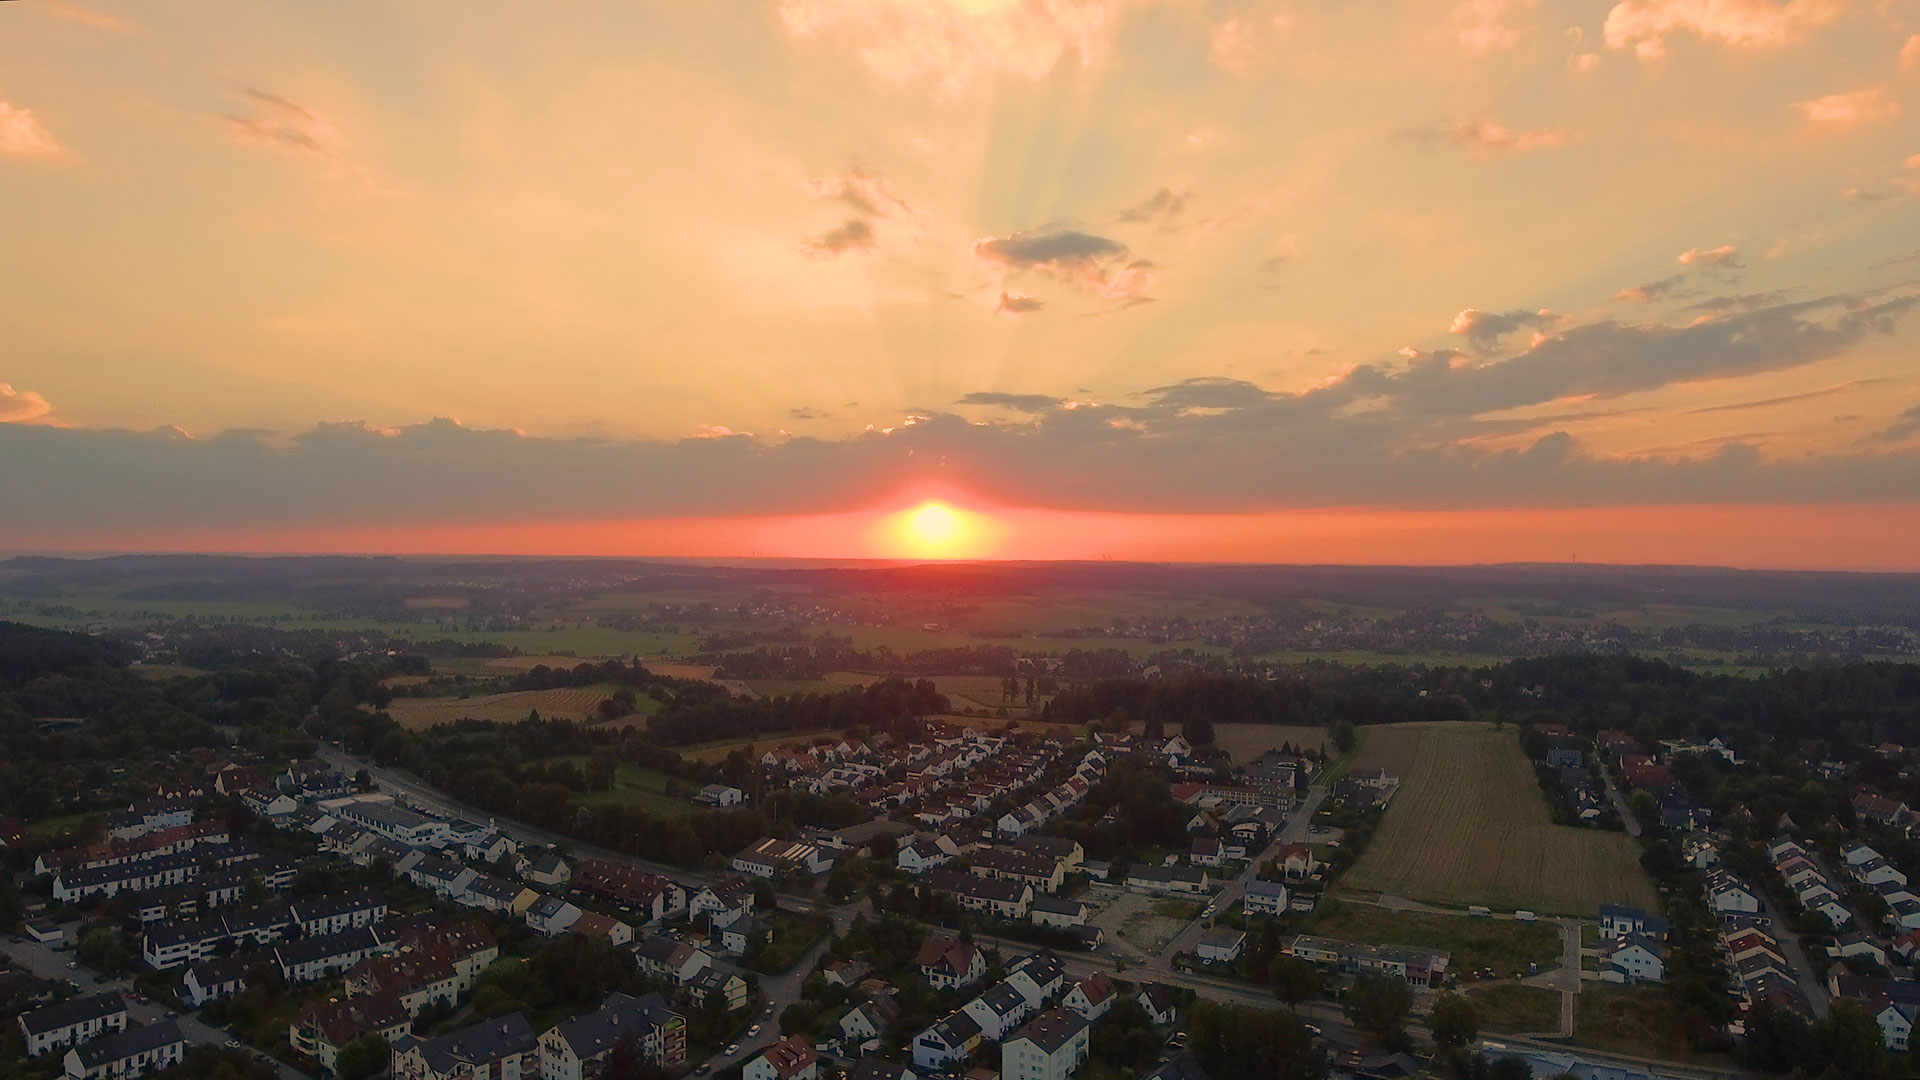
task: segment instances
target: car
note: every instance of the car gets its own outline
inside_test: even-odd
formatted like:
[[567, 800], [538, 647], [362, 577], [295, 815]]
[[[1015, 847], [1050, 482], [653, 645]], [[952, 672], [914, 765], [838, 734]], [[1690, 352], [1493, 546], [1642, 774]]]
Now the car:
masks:
[[1537, 920], [1537, 914], [1531, 910], [1521, 909], [1515, 911], [1513, 918], [1518, 921], [1527, 922], [1533, 922]]
[[224, 1045], [228, 1048], [237, 1048], [241, 1045], [239, 1040], [229, 1038]]
[[711, 1071], [711, 1063], [703, 1062], [693, 1070], [693, 1076], [703, 1076]]
[[67, 967], [70, 969], [77, 969], [79, 966], [78, 960], [68, 961]]
[[760, 1034], [762, 1028], [761, 1024], [756, 1023], [749, 1028], [747, 1035], [749, 1038], [756, 1037]]
[[774, 1014], [775, 1007], [772, 1003], [768, 1003], [763, 1010], [761, 1014], [763, 1018], [769, 1018]]
[[1315, 1025], [1309, 1024], [1305, 1024], [1303, 1027], [1310, 1037], [1317, 1039], [1322, 1037], [1323, 1033], [1321, 1029]]
[[738, 1043], [727, 1045], [725, 1052], [727, 1056], [732, 1056], [738, 1054], [740, 1050], [740, 1047]]

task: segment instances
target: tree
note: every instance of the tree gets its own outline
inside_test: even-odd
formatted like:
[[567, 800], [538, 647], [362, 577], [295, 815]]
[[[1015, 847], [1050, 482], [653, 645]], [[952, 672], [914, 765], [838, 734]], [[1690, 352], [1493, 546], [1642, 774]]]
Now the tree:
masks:
[[386, 1068], [391, 1052], [390, 1046], [385, 1038], [376, 1032], [351, 1041], [340, 1049], [336, 1057], [335, 1071], [341, 1080], [366, 1080], [377, 1075]]
[[1365, 971], [1358, 976], [1346, 995], [1345, 1014], [1352, 1025], [1385, 1044], [1403, 1037], [1405, 1023], [1412, 1005], [1412, 992], [1405, 981], [1387, 975]]
[[1302, 1021], [1290, 1014], [1276, 1014], [1254, 1008], [1222, 1005], [1201, 1000], [1189, 1007], [1189, 1047], [1209, 1075], [1238, 1080], [1321, 1080], [1326, 1074], [1325, 1055], [1315, 1046]]
[[1289, 955], [1282, 955], [1275, 958], [1269, 973], [1276, 997], [1292, 1008], [1319, 996], [1321, 989], [1319, 970], [1310, 963]]
[[1884, 1039], [1878, 1023], [1858, 1002], [1842, 1000], [1835, 1003], [1829, 1016], [1814, 1024], [1811, 1031], [1813, 1058], [1807, 1065], [1825, 1064], [1846, 1076], [1867, 1077], [1877, 1073], [1884, 1059]]
[[1212, 745], [1216, 741], [1212, 720], [1203, 716], [1194, 716], [1189, 718], [1182, 724], [1182, 735], [1188, 743], [1196, 747]]
[[1344, 754], [1352, 751], [1357, 743], [1357, 735], [1355, 727], [1350, 721], [1343, 719], [1333, 721], [1329, 728], [1329, 737], [1336, 750]]
[[117, 972], [126, 968], [130, 962], [130, 955], [119, 933], [107, 927], [96, 927], [85, 932], [80, 939], [76, 949], [79, 959], [88, 966], [103, 972]]
[[1459, 993], [1444, 993], [1436, 999], [1427, 1022], [1436, 1044], [1442, 1047], [1462, 1046], [1474, 1040], [1478, 1034], [1480, 1021], [1479, 1010], [1475, 1003]]

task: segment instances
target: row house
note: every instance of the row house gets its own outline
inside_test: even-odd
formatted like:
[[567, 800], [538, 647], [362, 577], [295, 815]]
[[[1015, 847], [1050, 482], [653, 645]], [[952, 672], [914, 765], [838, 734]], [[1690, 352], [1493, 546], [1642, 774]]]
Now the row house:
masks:
[[539, 1043], [523, 1013], [515, 1012], [430, 1039], [403, 1036], [392, 1044], [392, 1080], [479, 1080], [483, 1078], [518, 1080], [538, 1075]]
[[1037, 892], [1050, 894], [1058, 891], [1064, 880], [1064, 870], [1060, 860], [1046, 855], [1013, 848], [990, 848], [971, 855], [971, 873], [980, 876], [1029, 885]]
[[1129, 868], [1125, 883], [1126, 887], [1141, 892], [1160, 894], [1176, 893], [1187, 894], [1204, 894], [1212, 888], [1212, 880], [1205, 867], [1185, 866], [1135, 866]]
[[1450, 964], [1450, 954], [1436, 950], [1372, 945], [1303, 935], [1298, 935], [1282, 950], [1288, 954], [1312, 963], [1330, 965], [1347, 974], [1371, 972], [1393, 976], [1417, 985], [1437, 987], [1444, 984]]
[[37, 1057], [51, 1051], [80, 1044], [112, 1032], [124, 1031], [128, 1025], [128, 1008], [117, 990], [104, 993], [76, 998], [24, 1012], [16, 1020], [28, 1057]]
[[1033, 888], [1028, 884], [989, 878], [950, 870], [935, 870], [925, 876], [925, 887], [953, 897], [962, 909], [1006, 920], [1022, 920], [1026, 918], [1033, 899]]
[[686, 1063], [686, 1018], [670, 1009], [660, 995], [651, 993], [638, 998], [617, 992], [609, 996], [598, 1010], [559, 1023], [539, 1036], [539, 1075], [544, 1080], [588, 1080], [603, 1075], [612, 1056], [622, 1047], [630, 1047], [642, 1063], [664, 1070], [674, 1070]]
[[64, 1080], [126, 1080], [172, 1068], [184, 1059], [187, 1044], [176, 1021], [169, 1019], [101, 1037], [69, 1051], [63, 1062]]
[[136, 801], [122, 810], [115, 811], [108, 816], [108, 836], [113, 839], [130, 839], [155, 831], [188, 824], [194, 820], [195, 812], [193, 798], [177, 795], [154, 795]]
[[295, 1051], [318, 1061], [326, 1073], [335, 1073], [339, 1050], [356, 1040], [371, 1035], [378, 1035], [390, 1044], [410, 1035], [413, 1015], [401, 1002], [389, 996], [369, 995], [357, 997], [308, 1001], [297, 1011], [289, 1024], [288, 1041]]
[[1776, 844], [1769, 846], [1770, 858], [1776, 848], [1780, 853], [1773, 863], [1776, 871], [1804, 910], [1822, 916], [1833, 930], [1839, 930], [1852, 920], [1852, 913], [1842, 901], [1843, 892], [1810, 854]]
[[75, 904], [96, 896], [110, 898], [124, 891], [140, 891], [179, 885], [198, 877], [201, 871], [201, 858], [194, 852], [185, 852], [126, 864], [103, 866], [89, 869], [61, 870], [56, 873], [52, 886], [52, 896], [61, 903]]
[[317, 981], [345, 971], [370, 956], [393, 952], [395, 941], [370, 927], [278, 944], [273, 951], [274, 959], [287, 983], [303, 983]]
[[636, 942], [633, 951], [641, 972], [670, 981], [674, 986], [682, 986], [711, 964], [711, 957], [704, 951], [681, 941], [661, 935], [645, 935]]
[[174, 825], [146, 832], [131, 838], [110, 840], [104, 844], [45, 852], [36, 857], [34, 872], [40, 876], [62, 870], [87, 869], [132, 863], [187, 851], [201, 844], [226, 844], [230, 839], [228, 827], [220, 822], [206, 821]]
[[262, 957], [256, 954], [243, 954], [204, 960], [191, 964], [184, 975], [179, 993], [182, 999], [190, 1009], [197, 1009], [211, 1001], [234, 996], [245, 991], [248, 985], [248, 972], [255, 965], [262, 962]]
[[675, 881], [626, 864], [597, 859], [588, 859], [581, 862], [572, 879], [572, 887], [583, 894], [611, 902], [632, 913], [644, 925], [652, 926], [679, 917], [689, 910], [686, 890]]

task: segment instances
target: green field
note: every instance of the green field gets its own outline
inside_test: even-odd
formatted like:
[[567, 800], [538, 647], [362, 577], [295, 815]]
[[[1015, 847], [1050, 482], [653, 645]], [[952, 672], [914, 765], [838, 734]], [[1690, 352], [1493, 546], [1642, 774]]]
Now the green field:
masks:
[[1482, 904], [1505, 910], [1526, 908], [1545, 913], [1592, 916], [1601, 902], [1655, 907], [1658, 898], [1640, 865], [1638, 844], [1623, 834], [1555, 825], [1514, 731], [1471, 722], [1372, 726], [1356, 767], [1383, 767], [1403, 780], [1364, 856], [1341, 880], [1343, 889], [1403, 896], [1446, 905]]
[[[632, 806], [662, 816], [691, 815], [697, 809], [686, 799], [665, 794], [670, 783], [684, 790], [692, 786], [686, 781], [673, 778], [664, 773], [622, 761], [616, 772], [614, 787], [605, 790], [589, 792], [576, 796], [575, 802], [585, 807]], [[571, 761], [584, 769], [589, 761], [585, 756], [548, 759], [555, 761]]]
[[1466, 996], [1480, 1008], [1482, 1029], [1489, 1032], [1508, 1033], [1534, 1033], [1560, 1031], [1562, 996], [1557, 990], [1509, 983], [1466, 989]]
[[1416, 912], [1393, 911], [1351, 900], [1324, 904], [1307, 925], [1306, 933], [1344, 940], [1395, 946], [1418, 946], [1443, 950], [1452, 955], [1451, 969], [1463, 975], [1491, 967], [1502, 977], [1527, 976], [1529, 964], [1537, 964], [1542, 972], [1559, 966], [1562, 954], [1562, 936], [1557, 925]]
[[1681, 1012], [1667, 988], [1656, 986], [1625, 986], [1587, 983], [1578, 996], [1574, 1045], [1679, 1061], [1699, 1058], [1688, 1035], [1680, 1025]]

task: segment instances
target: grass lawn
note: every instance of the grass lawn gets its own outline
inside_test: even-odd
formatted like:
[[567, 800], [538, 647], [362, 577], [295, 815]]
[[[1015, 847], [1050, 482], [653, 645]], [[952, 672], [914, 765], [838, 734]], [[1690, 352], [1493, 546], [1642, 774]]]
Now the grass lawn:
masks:
[[749, 967], [763, 974], [780, 974], [792, 968], [805, 953], [831, 929], [831, 923], [826, 917], [781, 910], [776, 910], [766, 915], [765, 922], [772, 935], [770, 942]]
[[1587, 983], [1578, 996], [1574, 1044], [1593, 1048], [1683, 1061], [1698, 1057], [1687, 1035], [1678, 1023], [1679, 1013], [1668, 990], [1658, 986], [1627, 986]]
[[[696, 808], [685, 799], [666, 794], [668, 784], [673, 783], [683, 788], [692, 787], [685, 781], [678, 781], [664, 773], [626, 762], [621, 762], [616, 773], [614, 786], [606, 790], [589, 792], [576, 796], [575, 801], [580, 805], [594, 807], [617, 805], [629, 805], [660, 815], [691, 815]], [[576, 762], [584, 767], [585, 758], [574, 758]]]
[[1153, 915], [1190, 921], [1198, 916], [1204, 906], [1201, 902], [1173, 899], [1163, 899], [1155, 902], [1150, 909]]
[[1491, 966], [1503, 977], [1528, 974], [1528, 964], [1538, 964], [1543, 972], [1557, 966], [1561, 953], [1560, 931], [1556, 925], [1411, 912], [1390, 911], [1353, 901], [1325, 903], [1309, 922], [1306, 933], [1345, 940], [1393, 946], [1420, 946], [1444, 950], [1452, 955], [1452, 970], [1464, 974]]
[[27, 837], [37, 840], [50, 840], [75, 828], [89, 815], [85, 812], [77, 812], [44, 819], [32, 823], [25, 828]]
[[1344, 877], [1342, 887], [1456, 905], [1482, 904], [1505, 910], [1524, 908], [1550, 913], [1592, 917], [1600, 903], [1620, 903], [1653, 908], [1658, 898], [1640, 864], [1638, 842], [1622, 834], [1554, 824], [1514, 729], [1478, 723], [1437, 722], [1367, 727], [1366, 760], [1393, 760], [1403, 781], [1365, 855]]
[[1514, 1033], [1547, 1032], [1560, 1030], [1561, 994], [1553, 990], [1516, 984], [1502, 984], [1493, 986], [1469, 988], [1465, 994], [1480, 1007], [1483, 1031]]

